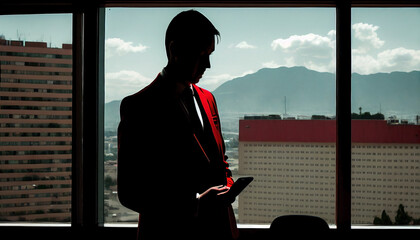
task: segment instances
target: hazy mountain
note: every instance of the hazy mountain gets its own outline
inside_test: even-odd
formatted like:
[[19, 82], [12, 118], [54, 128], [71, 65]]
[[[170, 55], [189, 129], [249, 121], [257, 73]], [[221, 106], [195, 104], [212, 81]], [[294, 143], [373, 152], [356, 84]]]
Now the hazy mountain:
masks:
[[[281, 67], [274, 69], [262, 69], [255, 73], [231, 80], [223, 84], [213, 92], [216, 98], [220, 112], [239, 112], [260, 113], [262, 112], [284, 114], [286, 101], [287, 113], [309, 115], [316, 114], [335, 113], [335, 74], [317, 72], [301, 67], [295, 67], [289, 68]], [[378, 112], [411, 113], [417, 115], [420, 111], [420, 71], [408, 72], [381, 73], [368, 75], [352, 74], [352, 104], [354, 112], [359, 112], [358, 108], [362, 107], [363, 111]]]
[[[420, 114], [420, 71], [414, 71], [409, 73], [405, 72], [379, 73], [377, 74], [366, 75], [352, 74], [352, 106], [356, 108], [361, 107], [372, 112], [375, 110], [379, 111], [379, 107], [383, 113], [410, 114]], [[353, 110], [357, 112], [354, 108]]]
[[290, 68], [280, 67], [282, 68], [272, 69], [264, 68], [255, 73], [240, 77], [224, 83], [213, 92], [216, 98], [220, 112], [238, 112], [261, 113], [263, 112], [280, 114], [285, 112], [285, 97], [286, 99], [287, 113], [296, 112], [334, 112], [335, 106], [335, 75], [328, 73], [322, 73], [310, 70], [303, 67], [296, 67]]
[[112, 131], [116, 131], [119, 123], [120, 121], [120, 106], [121, 100], [116, 100], [105, 104], [105, 111], [104, 115], [105, 125], [105, 130]]
[[[289, 68], [281, 67], [274, 69], [262, 69], [255, 73], [231, 80], [226, 82], [213, 91], [216, 98], [219, 110], [222, 116], [227, 113], [270, 114], [284, 114], [286, 101], [287, 113], [292, 115], [335, 114], [335, 75], [331, 73], [321, 73], [301, 67], [295, 67]], [[380, 111], [386, 115], [393, 114], [410, 114], [414, 115], [420, 113], [420, 71], [407, 72], [380, 73], [368, 75], [352, 74], [352, 112], [359, 112], [359, 107], [363, 108], [363, 112], [368, 111], [375, 113]], [[119, 122], [119, 111], [120, 101], [113, 101], [105, 104], [105, 125], [107, 129], [116, 129]]]

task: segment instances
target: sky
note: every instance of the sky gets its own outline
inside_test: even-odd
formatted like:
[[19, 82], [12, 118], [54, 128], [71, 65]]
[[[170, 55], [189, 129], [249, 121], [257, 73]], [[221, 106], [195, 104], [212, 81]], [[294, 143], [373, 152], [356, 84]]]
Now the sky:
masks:
[[63, 43], [72, 43], [72, 14], [36, 14], [32, 15], [28, 14], [29, 15], [0, 15], [0, 37], [2, 34], [5, 39], [10, 40], [34, 41], [47, 42], [49, 47], [56, 47], [61, 48]]
[[[335, 8], [269, 8], [249, 9], [245, 8], [235, 9], [205, 8], [207, 9], [196, 9], [210, 19], [221, 34], [221, 39], [210, 59], [212, 68], [207, 70], [199, 85], [212, 91], [226, 81], [255, 72], [262, 68], [302, 66], [321, 72], [335, 72]], [[176, 14], [184, 9], [107, 9], [106, 16], [106, 76], [109, 83], [107, 100], [118, 99], [118, 89], [135, 92], [140, 88], [135, 86], [145, 86], [152, 81], [167, 62], [164, 45], [164, 37], [167, 25]], [[352, 71], [361, 74], [368, 74], [382, 72], [420, 70], [420, 9], [370, 9], [357, 8], [352, 10]]]
[[[335, 8], [195, 8], [211, 20], [221, 34], [221, 39], [211, 57], [211, 69], [207, 70], [199, 85], [211, 91], [215, 89], [226, 81], [255, 72], [262, 68], [302, 66], [321, 72], [335, 72]], [[189, 8], [138, 8], [134, 9], [120, 8], [106, 9], [105, 41], [105, 70], [106, 102], [118, 100], [141, 89], [151, 82], [167, 63], [164, 42], [165, 31], [171, 19], [178, 13]], [[352, 71], [361, 74], [368, 74], [383, 72], [420, 70], [420, 8], [352, 8]], [[26, 41], [44, 41], [53, 47], [60, 47], [62, 43], [71, 43], [71, 14], [44, 14], [46, 15], [0, 16], [0, 34], [7, 39], [20, 39]]]

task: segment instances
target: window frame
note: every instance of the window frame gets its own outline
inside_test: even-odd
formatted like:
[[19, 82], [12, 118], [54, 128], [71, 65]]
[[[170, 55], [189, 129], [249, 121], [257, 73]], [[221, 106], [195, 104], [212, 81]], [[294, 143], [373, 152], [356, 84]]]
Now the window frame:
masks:
[[[73, 14], [73, 115], [72, 206], [72, 219], [70, 227], [54, 227], [0, 226], [1, 230], [7, 233], [29, 236], [42, 235], [45, 229], [56, 231], [61, 234], [72, 230], [68, 238], [81, 231], [96, 231], [100, 229], [103, 237], [117, 237], [122, 233], [129, 232], [134, 238], [135, 230], [129, 227], [117, 228], [104, 228], [103, 207], [103, 158], [104, 92], [104, 51], [105, 7], [112, 7], [327, 7], [336, 8], [336, 109], [337, 125], [336, 148], [336, 223], [338, 232], [365, 232], [367, 228], [352, 228], [351, 223], [351, 9], [355, 7], [420, 7], [420, 0], [371, 0], [307, 1], [267, 0], [263, 1], [253, 0], [207, 1], [203, 0], [195, 1], [175, 1], [163, 0], [159, 1], [135, 0], [98, 0], [88, 4], [83, 2], [72, 0], [58, 1], [34, 1], [17, 0], [0, 2], [0, 15], [21, 14], [66, 13]], [[266, 235], [268, 230], [258, 228], [246, 227], [241, 229], [242, 233], [249, 236]], [[401, 228], [405, 231], [417, 231], [413, 229]]]

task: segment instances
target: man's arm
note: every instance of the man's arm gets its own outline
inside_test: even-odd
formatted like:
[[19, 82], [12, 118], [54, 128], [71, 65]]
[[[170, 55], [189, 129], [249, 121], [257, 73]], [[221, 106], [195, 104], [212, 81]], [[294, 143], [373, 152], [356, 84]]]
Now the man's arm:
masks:
[[[224, 155], [224, 160], [226, 172], [227, 184], [228, 187], [231, 187], [233, 185], [234, 181], [233, 179], [231, 170], [229, 168], [229, 164], [227, 162], [228, 156], [226, 155]], [[226, 147], [222, 148], [225, 149], [225, 148]]]
[[224, 155], [223, 161], [225, 165], [227, 182], [227, 186], [230, 187], [233, 185], [234, 181], [233, 179], [231, 170], [229, 169], [229, 165], [227, 161], [228, 157], [225, 153], [226, 151], [226, 149], [222, 133], [221, 128], [221, 124], [218, 110], [216, 100], [213, 94], [210, 93], [213, 100], [213, 106], [210, 107], [214, 110], [211, 111], [214, 111], [217, 118], [217, 129], [219, 130], [222, 141], [221, 140], [223, 147], [222, 146], [223, 152], [223, 157]]
[[153, 131], [157, 126], [151, 125], [150, 114], [145, 108], [145, 104], [140, 104], [137, 99], [126, 97], [121, 103], [120, 110], [121, 120], [118, 129], [118, 194], [120, 202], [126, 207], [135, 211], [139, 212], [156, 208], [164, 202], [163, 198], [165, 194], [162, 186], [165, 178], [164, 171], [165, 166], [159, 166], [162, 153], [159, 149], [161, 146], [158, 142], [158, 136]]
[[[204, 96], [204, 99], [202, 99], [202, 104], [209, 104], [206, 106], [208, 106], [211, 112], [211, 116], [207, 116], [209, 117], [210, 124], [214, 125], [214, 126], [217, 130], [219, 133], [220, 139], [216, 139], [216, 143], [221, 144], [222, 155], [223, 159], [222, 159], [226, 173], [226, 177], [227, 185], [228, 187], [232, 186], [234, 182], [232, 176], [232, 174], [229, 168], [229, 165], [227, 161], [228, 157], [225, 153], [225, 146], [221, 129], [221, 126], [219, 114], [217, 106], [216, 100], [213, 94], [209, 91], [194, 85], [194, 86], [196, 90], [199, 94]], [[214, 137], [218, 138], [218, 135]]]
[[137, 179], [133, 177], [138, 175], [140, 170], [137, 165], [136, 161], [137, 153], [133, 150], [137, 148], [134, 146], [135, 140], [133, 134], [135, 130], [131, 122], [130, 110], [127, 98], [126, 98], [121, 102], [120, 111], [120, 116], [121, 120], [118, 129], [118, 163], [117, 167], [118, 175], [118, 196], [121, 204], [130, 209], [139, 212], [141, 211], [140, 194], [137, 190], [139, 188]]

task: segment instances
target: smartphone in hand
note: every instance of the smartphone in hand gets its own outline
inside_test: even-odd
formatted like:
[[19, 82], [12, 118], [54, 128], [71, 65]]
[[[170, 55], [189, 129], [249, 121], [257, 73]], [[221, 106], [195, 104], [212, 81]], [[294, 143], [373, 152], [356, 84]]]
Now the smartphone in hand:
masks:
[[230, 190], [226, 193], [224, 197], [225, 197], [228, 199], [232, 199], [232, 201], [252, 182], [254, 178], [252, 177], [239, 177], [230, 188]]

